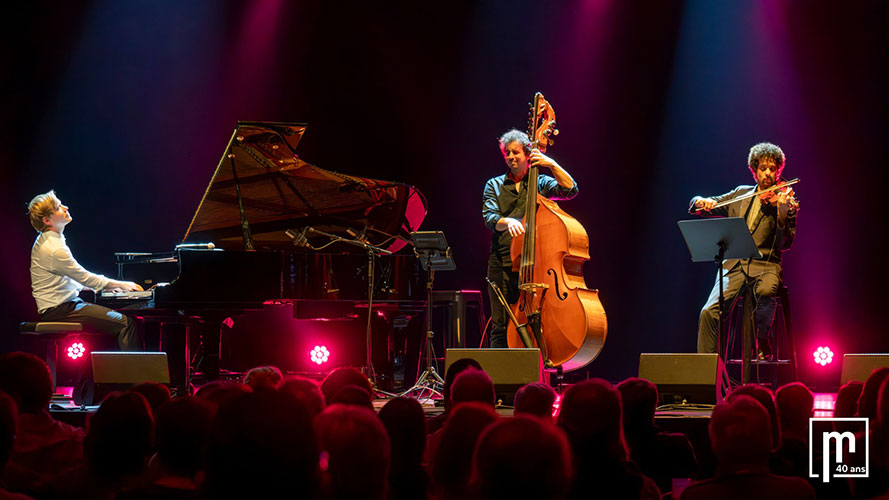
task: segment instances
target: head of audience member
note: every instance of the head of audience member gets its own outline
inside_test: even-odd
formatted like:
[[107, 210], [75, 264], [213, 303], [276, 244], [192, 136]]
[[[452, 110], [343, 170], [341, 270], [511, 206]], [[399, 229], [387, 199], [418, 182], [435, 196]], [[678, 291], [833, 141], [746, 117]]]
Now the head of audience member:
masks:
[[461, 358], [454, 361], [446, 370], [443, 389], [444, 399], [444, 406], [445, 412], [448, 412], [451, 406], [453, 406], [451, 400], [451, 388], [456, 377], [465, 370], [472, 368], [472, 369], [483, 370], [480, 364], [475, 359], [469, 358]]
[[637, 436], [641, 436], [654, 431], [654, 418], [658, 400], [658, 391], [656, 385], [648, 380], [634, 377], [625, 380], [618, 384], [617, 388], [621, 395], [623, 428], [627, 439], [631, 441]]
[[153, 414], [164, 404], [171, 400], [171, 394], [170, 390], [166, 385], [154, 382], [142, 382], [132, 386], [128, 391], [140, 393], [148, 402]]
[[141, 474], [154, 445], [155, 425], [148, 402], [141, 394], [134, 392], [110, 393], [88, 421], [87, 432], [84, 442], [84, 457], [87, 465], [94, 474], [107, 479], [120, 478]]
[[285, 392], [296, 398], [302, 404], [308, 409], [313, 416], [321, 412], [325, 406], [325, 398], [317, 382], [311, 379], [304, 377], [292, 377], [285, 380], [279, 387], [279, 391]]
[[717, 404], [712, 414], [709, 425], [709, 434], [713, 451], [717, 458], [721, 474], [727, 474], [750, 467], [767, 467], [768, 459], [772, 444], [770, 417], [765, 408], [753, 397], [746, 395], [737, 395], [726, 402]]
[[546, 384], [538, 382], [534, 382], [521, 387], [516, 393], [514, 400], [514, 411], [515, 415], [530, 415], [547, 419], [552, 421], [553, 406], [556, 398], [556, 393], [553, 388]]
[[363, 388], [353, 384], [351, 384], [342, 388], [335, 394], [330, 402], [331, 405], [336, 404], [343, 404], [348, 405], [361, 406], [374, 411], [372, 395]]
[[382, 407], [378, 415], [386, 430], [389, 437], [391, 453], [391, 469], [393, 473], [416, 470], [421, 468], [426, 442], [426, 418], [422, 406], [415, 398], [399, 397], [391, 400]]
[[251, 388], [255, 391], [264, 390], [276, 390], [283, 380], [283, 376], [280, 370], [274, 366], [262, 366], [256, 367], [249, 370], [244, 377], [243, 383]]
[[13, 352], [0, 355], [0, 390], [4, 391], [15, 400], [19, 413], [38, 413], [47, 410], [53, 392], [53, 381], [48, 367], [44, 361], [33, 354], [21, 352]]
[[355, 385], [364, 389], [370, 394], [374, 394], [372, 385], [366, 376], [356, 369], [351, 367], [341, 367], [335, 369], [328, 374], [322, 382], [320, 386], [321, 390], [324, 395], [326, 404], [330, 404], [336, 394], [344, 387], [348, 385]]
[[319, 488], [318, 461], [318, 450], [311, 414], [295, 398], [284, 392], [262, 390], [258, 392], [248, 392], [225, 402], [219, 409], [212, 427], [206, 462], [206, 478], [203, 484], [204, 496], [209, 499], [232, 498], [278, 498], [282, 491], [290, 491], [297, 487], [304, 498], [314, 498]]
[[565, 432], [578, 467], [582, 465], [585, 470], [597, 464], [606, 464], [622, 463], [627, 460], [628, 454], [622, 430], [621, 394], [611, 383], [601, 379], [591, 379], [569, 387], [563, 394], [557, 419], [558, 424]]
[[190, 396], [186, 396], [172, 400], [158, 409], [156, 413], [157, 437], [157, 457], [166, 475], [193, 479], [202, 466], [202, 454], [209, 437], [213, 421], [214, 409], [212, 403]]
[[455, 405], [465, 402], [481, 402], [489, 404], [493, 407], [496, 403], [496, 395], [493, 383], [487, 373], [481, 370], [469, 369], [462, 372], [456, 376], [451, 388], [451, 403]]
[[795, 439], [799, 441], [807, 442], [807, 432], [809, 420], [814, 414], [814, 397], [811, 391], [804, 385], [798, 382], [794, 382], [781, 387], [776, 391], [775, 398], [783, 439]]
[[781, 446], [781, 430], [775, 400], [771, 390], [758, 384], [746, 384], [732, 391], [727, 398], [730, 401], [734, 398], [744, 395], [751, 397], [758, 401], [767, 412], [769, 416], [770, 426], [770, 433], [772, 440], [772, 449], [775, 450]]
[[557, 499], [565, 498], [570, 484], [572, 469], [570, 447], [562, 431], [551, 423], [542, 419], [519, 416], [511, 419], [502, 419], [488, 426], [483, 432], [474, 451], [472, 485], [483, 500], [509, 500], [518, 498]]
[[217, 409], [236, 399], [253, 392], [251, 388], [245, 384], [228, 381], [213, 381], [204, 385], [195, 393], [195, 397], [213, 404]]
[[873, 425], [873, 449], [876, 450], [875, 459], [885, 470], [889, 464], [889, 377], [882, 383], [878, 397], [877, 410], [877, 417], [876, 421]]
[[16, 405], [14, 399], [5, 393], [0, 391], [0, 473], [2, 473], [7, 463], [15, 440], [17, 411]]
[[[863, 389], [863, 383], [859, 381], [850, 381], [839, 388], [835, 402], [834, 417], [841, 418], [856, 417], [858, 413], [858, 401]], [[854, 432], [858, 431], [861, 427], [860, 422], [854, 422], [842, 421], [836, 420], [833, 425], [836, 431], [841, 432], [849, 431]]]
[[[380, 500], [386, 497], [390, 459], [390, 444], [385, 428], [373, 411], [357, 406], [336, 404], [328, 407], [314, 418], [322, 457], [326, 458], [326, 478], [325, 485], [328, 489], [328, 498], [339, 500], [356, 500], [371, 499]], [[324, 458], [322, 458], [322, 469], [325, 469]]]
[[858, 417], [864, 417], [872, 419], [876, 419], [877, 415], [877, 402], [880, 388], [883, 382], [889, 375], [889, 367], [882, 367], [874, 370], [865, 382], [863, 386], [861, 394], [858, 401]]
[[468, 493], [471, 468], [471, 461], [478, 438], [487, 426], [498, 419], [493, 405], [487, 402], [455, 403], [445, 425], [441, 430], [441, 438], [436, 449], [430, 450], [433, 454], [430, 461], [430, 476], [435, 489], [441, 493], [443, 498], [460, 498]]
[[855, 417], [858, 413], [858, 401], [862, 392], [864, 383], [858, 381], [850, 381], [840, 387], [836, 397], [834, 415], [836, 417]]

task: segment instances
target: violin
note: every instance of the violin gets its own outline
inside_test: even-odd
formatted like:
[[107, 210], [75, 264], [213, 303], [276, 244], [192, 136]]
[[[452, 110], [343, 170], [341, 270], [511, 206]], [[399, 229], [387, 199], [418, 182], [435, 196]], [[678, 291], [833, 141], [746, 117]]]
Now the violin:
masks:
[[787, 205], [788, 212], [794, 212], [799, 209], [799, 202], [795, 195], [794, 191], [788, 183], [781, 183], [772, 189], [760, 191], [758, 195], [762, 204], [770, 206], [779, 207], [782, 203]]
[[725, 206], [746, 200], [755, 196], [759, 196], [762, 203], [771, 205], [780, 206], [783, 200], [786, 204], [789, 212], [794, 213], [799, 207], [799, 201], [794, 197], [794, 193], [790, 186], [800, 182], [799, 177], [791, 180], [778, 183], [766, 189], [757, 191], [755, 190], [743, 195], [727, 200], [722, 201], [706, 208], [702, 206], [695, 206], [695, 212], [704, 211], [708, 211]]

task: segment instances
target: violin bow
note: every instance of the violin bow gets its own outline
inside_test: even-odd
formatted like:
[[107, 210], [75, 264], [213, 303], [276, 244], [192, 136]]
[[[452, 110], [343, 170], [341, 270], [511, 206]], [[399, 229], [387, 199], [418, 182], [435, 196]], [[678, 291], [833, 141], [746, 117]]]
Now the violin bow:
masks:
[[799, 177], [794, 179], [790, 180], [759, 191], [754, 191], [730, 200], [726, 200], [718, 203], [709, 209], [711, 210], [725, 206], [757, 196], [767, 192], [776, 190], [793, 185], [800, 182]]

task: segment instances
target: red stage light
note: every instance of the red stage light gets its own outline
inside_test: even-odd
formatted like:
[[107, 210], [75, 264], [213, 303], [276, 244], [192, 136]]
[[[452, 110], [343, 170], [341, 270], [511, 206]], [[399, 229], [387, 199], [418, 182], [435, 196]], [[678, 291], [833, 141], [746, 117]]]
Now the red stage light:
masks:
[[79, 342], [75, 342], [67, 348], [67, 355], [73, 360], [83, 357], [86, 351], [84, 344]]
[[322, 346], [316, 345], [310, 352], [311, 361], [319, 365], [325, 363], [329, 360], [330, 354], [326, 346]]
[[834, 354], [828, 346], [822, 346], [824, 347], [819, 347], [813, 353], [815, 363], [819, 364], [823, 367], [832, 362]]

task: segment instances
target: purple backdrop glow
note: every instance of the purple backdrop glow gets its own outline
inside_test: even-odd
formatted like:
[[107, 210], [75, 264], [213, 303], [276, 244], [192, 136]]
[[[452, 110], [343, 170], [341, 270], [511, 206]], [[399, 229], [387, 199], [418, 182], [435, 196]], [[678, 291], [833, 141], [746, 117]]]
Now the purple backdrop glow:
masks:
[[837, 353], [888, 351], [881, 293], [888, 274], [879, 259], [888, 241], [881, 209], [884, 162], [889, 149], [889, 61], [889, 7], [875, 2], [839, 7], [831, 2], [661, 2], [645, 5], [609, 0], [564, 2], [545, 11], [535, 2], [417, 5], [408, 2], [344, 7], [333, 4], [300, 5], [281, 1], [215, 1], [140, 3], [104, 1], [45, 9], [38, 5], [14, 19], [4, 19], [8, 50], [2, 57], [3, 221], [8, 230], [0, 250], [5, 290], [1, 308], [4, 351], [16, 347], [15, 322], [36, 317], [29, 291], [27, 265], [32, 233], [22, 207], [34, 194], [55, 188], [76, 217], [66, 234], [79, 261], [96, 272], [113, 273], [113, 251], [167, 251], [181, 237], [237, 120], [300, 121], [310, 124], [300, 149], [302, 158], [329, 170], [412, 183], [427, 195], [430, 212], [422, 228], [444, 230], [456, 254], [458, 271], [437, 276], [436, 289], [481, 289], [490, 234], [480, 221], [480, 197], [485, 180], [504, 171], [494, 139], [509, 127], [525, 128], [527, 103], [535, 90], [543, 91], [557, 109], [561, 134], [550, 153], [578, 179], [580, 196], [563, 204], [589, 231], [591, 261], [584, 267], [589, 287], [600, 289], [611, 326], [605, 350], [586, 373], [616, 381], [636, 373], [639, 352], [686, 352], [694, 350], [698, 313], [715, 277], [713, 266], [691, 263], [676, 226], [693, 194], [718, 194], [750, 180], [745, 164], [748, 147], [761, 139], [781, 144], [788, 156], [786, 176], [803, 178], [798, 190], [802, 205], [798, 239], [786, 259], [785, 274], [791, 290], [801, 366], [811, 366], [812, 350], [826, 343]]

